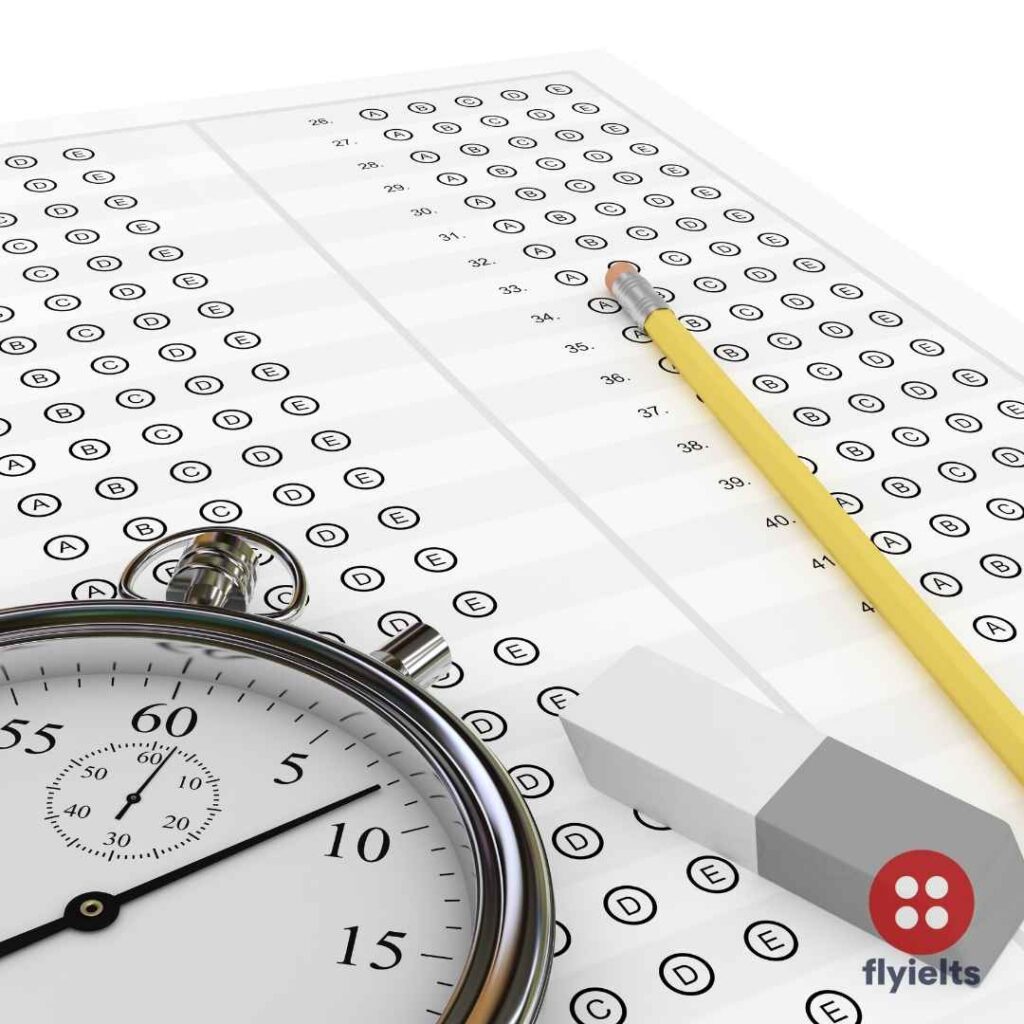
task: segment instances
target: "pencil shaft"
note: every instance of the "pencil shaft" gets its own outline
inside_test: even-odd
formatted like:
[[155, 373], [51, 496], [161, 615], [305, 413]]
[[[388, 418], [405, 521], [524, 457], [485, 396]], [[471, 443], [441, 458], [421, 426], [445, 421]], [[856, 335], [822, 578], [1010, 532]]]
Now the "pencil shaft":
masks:
[[669, 309], [659, 309], [646, 316], [644, 329], [697, 394], [856, 585], [1020, 781], [1024, 784], [1024, 716], [918, 593], [879, 550], [707, 352]]

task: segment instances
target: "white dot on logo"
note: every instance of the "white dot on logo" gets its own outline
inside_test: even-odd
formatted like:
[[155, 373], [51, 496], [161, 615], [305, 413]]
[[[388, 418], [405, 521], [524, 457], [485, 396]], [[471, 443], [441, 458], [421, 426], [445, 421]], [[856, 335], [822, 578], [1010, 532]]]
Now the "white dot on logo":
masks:
[[898, 896], [904, 899], [910, 899], [917, 895], [918, 891], [918, 882], [914, 877], [907, 875], [903, 875], [897, 879], [895, 886], [895, 890]]
[[946, 896], [949, 890], [949, 886], [948, 881], [942, 876], [936, 875], [929, 877], [925, 884], [925, 890], [928, 896], [934, 899], [939, 900]]
[[912, 906], [906, 905], [901, 907], [896, 911], [895, 918], [895, 922], [900, 929], [909, 930], [916, 926], [918, 922], [918, 912]]
[[947, 910], [941, 905], [934, 905], [929, 908], [925, 915], [925, 920], [928, 926], [935, 930], [940, 930], [946, 927], [948, 923], [949, 917]]

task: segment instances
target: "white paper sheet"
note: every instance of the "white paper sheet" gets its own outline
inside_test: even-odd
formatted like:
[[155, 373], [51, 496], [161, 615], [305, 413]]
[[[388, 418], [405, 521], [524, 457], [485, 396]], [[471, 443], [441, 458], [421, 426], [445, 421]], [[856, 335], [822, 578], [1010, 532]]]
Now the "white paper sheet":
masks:
[[[414, 614], [445, 632], [461, 669], [441, 696], [476, 728], [518, 778], [550, 847], [561, 937], [544, 1021], [699, 1020], [1008, 1020], [1019, 1013], [1024, 947], [1013, 943], [981, 989], [920, 986], [894, 993], [865, 985], [861, 965], [887, 947], [749, 874], [717, 894], [697, 887], [705, 851], [588, 790], [557, 721], [558, 707], [630, 644], [648, 644], [1008, 819], [1024, 837], [1024, 807], [1017, 784], [700, 406], [602, 292], [603, 269], [615, 258], [638, 262], [833, 491], [845, 495], [865, 530], [909, 551], [892, 557], [911, 580], [932, 586], [934, 606], [1018, 703], [1022, 701], [1024, 388], [1019, 328], [626, 69], [602, 56], [585, 54], [212, 102], [190, 107], [11, 127], [0, 156], [0, 281], [3, 603], [109, 596], [123, 562], [160, 530], [239, 520], [295, 547], [310, 573], [314, 597], [303, 623], [368, 648]], [[751, 953], [743, 935], [755, 921], [781, 922], [799, 938], [796, 956], [772, 963]], [[683, 954], [710, 964], [714, 983], [697, 997], [673, 992], [660, 965]], [[605, 908], [607, 893], [622, 885], [657, 911], [641, 926], [620, 923]]]

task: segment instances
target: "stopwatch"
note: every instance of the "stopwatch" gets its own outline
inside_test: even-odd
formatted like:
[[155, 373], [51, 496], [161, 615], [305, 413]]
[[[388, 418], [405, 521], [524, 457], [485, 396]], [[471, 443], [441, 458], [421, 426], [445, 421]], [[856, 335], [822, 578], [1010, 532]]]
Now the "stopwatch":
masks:
[[[416, 625], [369, 655], [287, 623], [307, 601], [304, 571], [287, 548], [259, 532], [234, 529], [173, 533], [134, 558], [121, 579], [122, 600], [28, 606], [0, 612], [0, 811], [3, 873], [0, 883], [0, 1007], [6, 1021], [171, 1024], [185, 1020], [483, 1024], [529, 1024], [539, 1013], [550, 965], [554, 922], [549, 871], [535, 825], [511, 778], [461, 721], [423, 688], [451, 664], [446, 643], [429, 625]], [[261, 558], [276, 555], [292, 574], [289, 605], [264, 617], [246, 613]], [[133, 583], [144, 568], [175, 544], [185, 547], [170, 576], [166, 601], [141, 600]]]

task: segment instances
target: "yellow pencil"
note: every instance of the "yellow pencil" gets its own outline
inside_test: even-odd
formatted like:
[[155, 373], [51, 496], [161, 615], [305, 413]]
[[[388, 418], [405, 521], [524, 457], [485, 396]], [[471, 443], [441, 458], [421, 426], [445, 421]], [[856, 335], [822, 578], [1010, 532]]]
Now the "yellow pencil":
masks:
[[884, 618], [1013, 773], [1024, 784], [1024, 715], [838, 503], [689, 331], [683, 325], [631, 263], [612, 263], [605, 280], [610, 292], [645, 331], [770, 482]]

